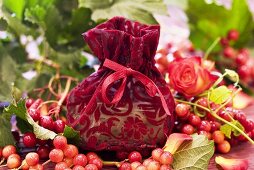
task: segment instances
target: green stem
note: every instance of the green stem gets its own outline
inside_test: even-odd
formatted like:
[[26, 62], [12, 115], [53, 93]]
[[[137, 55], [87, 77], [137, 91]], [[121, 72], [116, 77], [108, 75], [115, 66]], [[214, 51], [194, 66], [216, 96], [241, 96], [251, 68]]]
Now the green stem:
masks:
[[103, 165], [108, 166], [115, 166], [119, 168], [120, 166], [120, 162], [114, 161], [103, 161]]
[[215, 40], [206, 51], [204, 55], [204, 59], [206, 60], [211, 52], [218, 43], [220, 41], [220, 37], [216, 38]]

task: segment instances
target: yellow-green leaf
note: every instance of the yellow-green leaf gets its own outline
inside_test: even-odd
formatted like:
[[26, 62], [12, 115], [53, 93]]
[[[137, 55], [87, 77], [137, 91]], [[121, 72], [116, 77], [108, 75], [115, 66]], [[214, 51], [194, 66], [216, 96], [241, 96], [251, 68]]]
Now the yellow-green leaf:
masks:
[[232, 92], [233, 91], [229, 90], [226, 86], [220, 86], [216, 88], [211, 90], [209, 100], [217, 104], [221, 104], [225, 102], [230, 96]]

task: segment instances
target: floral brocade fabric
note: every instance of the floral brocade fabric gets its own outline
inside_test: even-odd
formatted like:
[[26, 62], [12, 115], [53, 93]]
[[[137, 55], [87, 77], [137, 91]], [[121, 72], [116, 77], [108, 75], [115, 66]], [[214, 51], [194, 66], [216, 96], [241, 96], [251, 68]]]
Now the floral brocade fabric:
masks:
[[[76, 130], [80, 131], [81, 139], [81, 146], [83, 149], [99, 151], [101, 150], [124, 151], [136, 150], [147, 147], [154, 148], [162, 145], [171, 131], [174, 124], [174, 109], [175, 105], [174, 100], [164, 79], [156, 67], [154, 57], [158, 43], [159, 35], [159, 26], [156, 25], [150, 26], [131, 21], [121, 17], [115, 17], [83, 34], [85, 40], [90, 47], [92, 51], [99, 59], [102, 63], [98, 71], [86, 78], [70, 92], [67, 101], [67, 106], [68, 112], [67, 114], [68, 124]], [[137, 79], [130, 75], [126, 79], [121, 98], [117, 102], [113, 103], [106, 102], [102, 96], [103, 82], [116, 71], [102, 65], [106, 58], [125, 67], [139, 72], [151, 79], [160, 91], [166, 102], [170, 115], [166, 114], [165, 109], [162, 105], [161, 97], [158, 92], [154, 97], [147, 94], [148, 89]], [[123, 80], [115, 80], [107, 89], [106, 95], [111, 101], [119, 90]]]

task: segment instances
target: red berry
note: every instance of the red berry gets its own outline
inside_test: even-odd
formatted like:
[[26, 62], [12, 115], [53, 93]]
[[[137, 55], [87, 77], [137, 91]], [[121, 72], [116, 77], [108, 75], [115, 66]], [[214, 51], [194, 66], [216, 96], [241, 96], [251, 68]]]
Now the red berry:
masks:
[[88, 152], [86, 155], [88, 162], [92, 159], [94, 158], [98, 158], [98, 155], [96, 153], [92, 152]]
[[7, 159], [7, 167], [10, 169], [18, 168], [21, 164], [21, 159], [19, 155], [15, 154], [11, 154]]
[[29, 169], [29, 165], [27, 164], [26, 160], [23, 160], [21, 164], [22, 166], [22, 170], [28, 170]]
[[67, 166], [66, 162], [60, 162], [55, 165], [55, 170], [66, 170], [68, 168], [68, 164]]
[[245, 112], [240, 111], [236, 113], [235, 112], [234, 118], [237, 120], [244, 126], [245, 123], [247, 123], [246, 116], [244, 113]]
[[85, 170], [98, 170], [97, 166], [93, 164], [87, 164], [84, 169]]
[[210, 121], [211, 127], [211, 132], [213, 132], [220, 129], [221, 124], [219, 122], [215, 121]]
[[56, 120], [54, 123], [54, 129], [56, 133], [63, 133], [64, 131], [65, 126], [65, 122], [59, 119], [60, 120]]
[[228, 153], [230, 151], [231, 147], [229, 142], [225, 140], [223, 142], [217, 145], [217, 148], [220, 153]]
[[[146, 166], [152, 161], [154, 160], [151, 158], [147, 158], [149, 159], [145, 159], [143, 162], [143, 165]], [[160, 153], [160, 155], [161, 155], [161, 154]]]
[[247, 55], [239, 54], [236, 56], [235, 62], [236, 62], [238, 66], [245, 65], [247, 62], [249, 58]]
[[65, 157], [63, 161], [67, 163], [67, 164], [69, 168], [72, 164], [73, 166], [73, 158], [69, 158]]
[[229, 31], [227, 35], [227, 37], [230, 41], [231, 40], [235, 41], [238, 40], [239, 36], [239, 32], [237, 30], [233, 29], [229, 30]]
[[29, 166], [34, 166], [38, 164], [39, 162], [39, 155], [38, 154], [34, 152], [31, 152], [27, 154], [25, 158], [26, 161]]
[[211, 124], [207, 121], [206, 120], [202, 120], [200, 125], [199, 128], [200, 131], [205, 131], [210, 132], [211, 128]]
[[72, 158], [76, 156], [77, 154], [78, 156], [78, 148], [75, 146], [71, 144], [68, 144], [63, 151], [65, 156], [65, 157]]
[[39, 120], [39, 124], [43, 127], [50, 130], [53, 130], [54, 126], [54, 122], [52, 118], [53, 117], [47, 116], [41, 116]]
[[227, 47], [223, 49], [223, 55], [227, 58], [234, 59], [235, 57], [235, 52], [233, 48], [231, 47]]
[[50, 156], [49, 155], [50, 150], [48, 146], [40, 146], [37, 148], [37, 152], [41, 160], [42, 159], [46, 159]]
[[160, 170], [171, 170], [170, 166], [168, 165], [161, 165]]
[[240, 54], [249, 56], [250, 54], [249, 50], [247, 48], [243, 48], [238, 51]]
[[64, 157], [64, 154], [62, 150], [58, 149], [54, 149], [50, 151], [49, 156], [50, 160], [53, 162], [57, 163], [62, 161]]
[[46, 140], [37, 139], [37, 143], [41, 146], [42, 146], [46, 145], [48, 141]]
[[224, 111], [219, 111], [218, 113], [220, 117], [228, 121], [229, 121], [233, 120], [230, 118], [233, 118], [233, 116], [230, 112], [226, 111], [222, 110]]
[[147, 166], [147, 170], [159, 170], [160, 168], [160, 163], [157, 161], [154, 160], [150, 162], [149, 163]]
[[141, 165], [137, 166], [136, 170], [147, 170], [147, 169], [144, 165], [140, 164]]
[[173, 160], [173, 157], [171, 153], [166, 151], [164, 151], [161, 156], [160, 159], [160, 163], [164, 165], [168, 165], [172, 164]]
[[31, 132], [28, 132], [24, 134], [23, 138], [23, 142], [26, 147], [35, 147], [35, 146], [37, 142], [35, 134]]
[[201, 120], [199, 116], [192, 114], [191, 113], [188, 119], [190, 124], [197, 127], [201, 124]]
[[32, 166], [28, 169], [30, 170], [44, 170], [43, 166], [40, 164], [36, 164], [38, 165]]
[[128, 157], [130, 163], [137, 161], [137, 162], [141, 162], [142, 158], [141, 154], [139, 152], [135, 151], [134, 151], [130, 153]]
[[34, 102], [34, 99], [30, 98], [26, 100], [26, 106], [27, 110]]
[[135, 169], [134, 170], [140, 165], [141, 165], [141, 163], [137, 161], [133, 162], [131, 164], [131, 169]]
[[212, 134], [210, 132], [204, 131], [199, 131], [198, 134], [201, 135], [205, 135], [210, 141], [212, 138]]
[[251, 74], [251, 68], [249, 66], [245, 65], [241, 66], [237, 69], [237, 71], [241, 79], [244, 79], [242, 80], [249, 78]]
[[15, 154], [16, 152], [16, 148], [12, 145], [8, 145], [4, 147], [2, 151], [2, 155], [6, 160], [11, 154]]
[[55, 148], [63, 150], [67, 147], [67, 140], [65, 136], [59, 135], [55, 137], [53, 141], [53, 144]]
[[29, 114], [36, 123], [40, 118], [40, 110], [38, 109], [32, 109], [28, 110], [28, 112]]
[[94, 158], [90, 160], [89, 163], [89, 164], [93, 164], [97, 166], [98, 169], [101, 169], [103, 165], [103, 162], [98, 158]]
[[121, 164], [119, 168], [119, 170], [132, 170], [131, 165], [130, 163], [126, 162], [125, 162]]
[[183, 125], [181, 132], [185, 134], [189, 135], [193, 134], [195, 130], [193, 126], [189, 124], [184, 124], [186, 125]]
[[76, 165], [86, 166], [87, 162], [87, 157], [83, 154], [80, 154], [76, 155], [73, 159], [73, 164]]
[[189, 105], [180, 103], [181, 104], [177, 104], [175, 110], [177, 116], [181, 118], [185, 118], [188, 117], [188, 116], [190, 112], [190, 106]]
[[224, 134], [220, 131], [216, 130], [218, 131], [215, 131], [213, 132], [212, 137], [215, 143], [219, 144], [223, 142], [225, 138]]
[[226, 47], [229, 45], [229, 41], [225, 38], [223, 36], [220, 40], [220, 42], [221, 46]]
[[254, 128], [254, 121], [252, 120], [247, 120], [246, 126], [244, 126], [244, 127], [247, 133], [248, 132], [249, 132], [253, 130]]
[[152, 157], [155, 161], [159, 161], [160, 159], [161, 154], [164, 152], [161, 148], [157, 148], [153, 150], [152, 153]]
[[0, 159], [2, 156], [2, 152], [3, 148], [0, 147]]

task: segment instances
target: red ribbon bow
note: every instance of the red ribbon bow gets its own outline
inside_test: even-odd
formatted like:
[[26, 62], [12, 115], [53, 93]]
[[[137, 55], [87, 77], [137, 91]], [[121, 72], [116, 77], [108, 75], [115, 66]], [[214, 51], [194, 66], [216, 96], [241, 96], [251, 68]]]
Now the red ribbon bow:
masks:
[[[157, 93], [158, 92], [163, 107], [167, 115], [171, 115], [164, 97], [161, 92], [157, 86], [150, 78], [143, 74], [130, 68], [128, 68], [108, 59], [105, 59], [103, 66], [115, 71], [114, 73], [110, 75], [106, 78], [105, 79], [102, 85], [101, 92], [103, 101], [108, 104], [114, 104], [120, 101], [123, 95], [124, 91], [127, 81], [127, 76], [131, 76], [142, 83], [145, 87], [146, 91], [149, 96], [154, 97]], [[107, 89], [115, 82], [122, 79], [121, 85], [120, 86], [118, 90], [116, 91], [112, 101], [109, 100], [107, 96]]]

